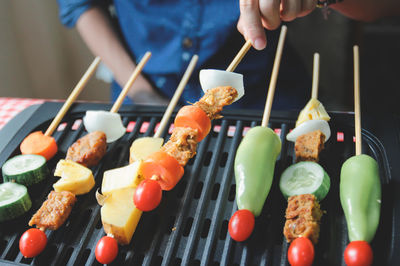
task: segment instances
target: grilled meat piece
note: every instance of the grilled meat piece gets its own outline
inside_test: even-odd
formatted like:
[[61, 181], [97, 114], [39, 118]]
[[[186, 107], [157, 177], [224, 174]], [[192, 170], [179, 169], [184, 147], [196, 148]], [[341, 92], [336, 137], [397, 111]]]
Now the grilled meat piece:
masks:
[[100, 131], [96, 131], [91, 133], [90, 133], [79, 139], [69, 148], [67, 154], [66, 159], [71, 160], [75, 162], [83, 165], [89, 167], [97, 165], [106, 152], [107, 146], [105, 133]]
[[299, 237], [308, 237], [315, 245], [318, 241], [320, 227], [319, 229], [320, 220], [323, 214], [317, 201], [315, 196], [311, 194], [303, 194], [289, 197], [288, 202], [288, 206], [286, 210], [286, 222], [284, 228], [284, 234], [288, 242], [290, 242]]
[[296, 139], [295, 146], [295, 153], [297, 162], [302, 161], [310, 161], [319, 162], [319, 153], [323, 150], [324, 146], [325, 136], [320, 130], [317, 130], [300, 136]]
[[71, 212], [72, 208], [76, 201], [76, 196], [72, 193], [67, 191], [63, 191], [59, 192], [51, 191], [49, 195], [47, 200], [43, 203], [39, 210], [35, 213], [29, 222], [29, 226], [36, 225], [40, 229], [44, 229], [57, 230], [66, 220]]
[[208, 90], [199, 101], [193, 105], [200, 107], [207, 115], [211, 120], [213, 119], [222, 118], [219, 114], [222, 110], [224, 106], [232, 104], [232, 103], [237, 96], [237, 92], [234, 88], [229, 86], [223, 87], [218, 87]]
[[178, 161], [180, 165], [185, 166], [190, 159], [195, 156], [196, 152], [197, 144], [197, 140], [196, 142], [198, 132], [197, 129], [193, 129], [189, 127], [178, 127], [174, 128], [173, 132], [168, 142], [164, 144], [161, 150], [173, 157]]

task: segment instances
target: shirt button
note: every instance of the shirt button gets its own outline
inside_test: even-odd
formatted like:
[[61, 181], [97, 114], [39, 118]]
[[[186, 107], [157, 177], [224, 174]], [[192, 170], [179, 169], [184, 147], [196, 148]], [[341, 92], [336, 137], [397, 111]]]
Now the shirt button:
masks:
[[184, 48], [188, 48], [187, 49], [192, 47], [193, 46], [193, 42], [191, 38], [187, 37], [183, 39], [182, 44]]

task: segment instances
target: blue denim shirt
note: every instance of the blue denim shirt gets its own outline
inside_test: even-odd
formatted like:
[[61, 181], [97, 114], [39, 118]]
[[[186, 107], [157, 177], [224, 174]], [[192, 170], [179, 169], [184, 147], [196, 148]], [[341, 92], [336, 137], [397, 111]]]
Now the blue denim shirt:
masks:
[[[201, 97], [202, 91], [199, 84], [198, 75], [199, 70], [205, 68], [225, 69], [244, 43], [243, 37], [237, 32], [236, 27], [239, 16], [239, 0], [113, 0], [120, 30], [122, 34], [126, 45], [135, 59], [140, 60], [147, 50], [152, 52], [152, 57], [146, 65], [143, 71], [151, 81], [160, 93], [171, 98], [193, 54], [199, 54], [197, 66], [182, 96], [181, 102], [195, 102]], [[269, 82], [279, 30], [267, 32], [268, 43], [267, 48], [262, 51], [250, 50], [235, 71], [244, 75], [246, 94], [242, 99], [235, 103], [232, 107], [243, 108], [261, 109], [264, 105]], [[311, 83], [304, 72], [304, 67], [295, 70], [291, 62], [293, 58], [285, 57], [285, 51], [281, 65], [280, 76], [289, 75], [289, 82], [278, 82], [274, 108], [285, 109], [297, 108], [305, 103], [305, 95], [304, 88], [310, 87]], [[68, 27], [73, 27], [81, 14], [94, 5], [99, 4], [101, 0], [58, 0], [60, 17], [62, 23]], [[113, 81], [111, 97], [115, 100], [121, 88]]]

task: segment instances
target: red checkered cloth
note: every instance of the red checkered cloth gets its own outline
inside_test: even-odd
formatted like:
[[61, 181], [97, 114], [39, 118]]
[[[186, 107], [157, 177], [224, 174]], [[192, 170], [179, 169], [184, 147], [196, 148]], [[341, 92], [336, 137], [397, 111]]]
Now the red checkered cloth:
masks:
[[34, 104], [40, 104], [44, 102], [46, 100], [40, 99], [18, 98], [14, 98], [0, 97], [0, 129], [10, 120], [20, 112], [26, 108]]

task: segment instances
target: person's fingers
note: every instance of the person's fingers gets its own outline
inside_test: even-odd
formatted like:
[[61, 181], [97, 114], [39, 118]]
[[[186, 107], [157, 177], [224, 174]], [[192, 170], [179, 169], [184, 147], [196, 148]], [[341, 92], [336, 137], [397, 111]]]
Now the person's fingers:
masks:
[[302, 17], [307, 15], [312, 12], [315, 8], [317, 4], [317, 0], [303, 0], [302, 3], [301, 8], [301, 12], [296, 16], [298, 17]]
[[241, 27], [241, 33], [249, 40], [250, 40], [254, 48], [258, 50], [263, 50], [266, 46], [266, 38], [264, 30], [262, 25], [260, 12], [259, 5], [259, 0], [240, 0], [240, 11], [241, 15], [240, 16], [240, 26], [238, 23], [238, 28]]
[[301, 11], [301, 1], [297, 0], [282, 0], [281, 9], [281, 19], [284, 21], [290, 21], [294, 20]]
[[274, 29], [278, 28], [281, 23], [280, 14], [280, 0], [262, 0], [260, 1], [259, 2], [260, 11], [262, 18], [262, 23], [264, 27], [270, 30], [274, 30]]

